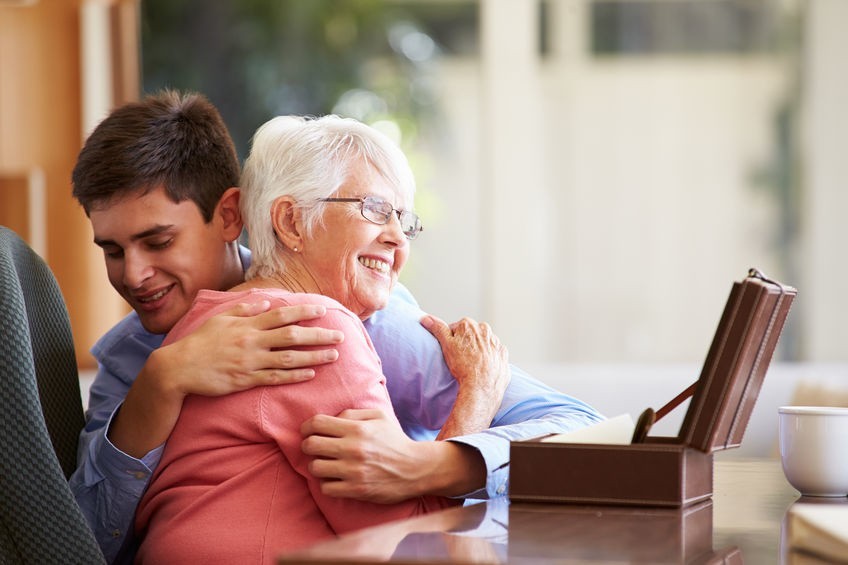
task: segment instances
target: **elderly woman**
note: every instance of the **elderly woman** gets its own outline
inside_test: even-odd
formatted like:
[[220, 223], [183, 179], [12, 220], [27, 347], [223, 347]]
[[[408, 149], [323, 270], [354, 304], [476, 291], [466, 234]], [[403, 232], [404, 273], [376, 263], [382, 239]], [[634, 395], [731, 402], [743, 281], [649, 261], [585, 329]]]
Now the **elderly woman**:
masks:
[[138, 508], [136, 526], [143, 539], [137, 561], [153, 563], [255, 563], [272, 561], [279, 551], [301, 546], [340, 533], [458, 503], [445, 498], [423, 497], [388, 506], [323, 495], [320, 483], [308, 470], [309, 459], [301, 450], [300, 424], [316, 414], [335, 415], [349, 408], [374, 408], [393, 414], [380, 362], [361, 322], [383, 307], [409, 255], [409, 243], [423, 228], [412, 210], [414, 181], [402, 151], [376, 130], [350, 119], [328, 116], [317, 119], [278, 117], [265, 124], [256, 133], [242, 180], [241, 209], [250, 238], [254, 258], [245, 283], [227, 292], [201, 291], [189, 313], [175, 326], [165, 342], [174, 341], [198, 328], [207, 318], [241, 303], [269, 301], [272, 305], [323, 304], [328, 310], [320, 325], [341, 330], [345, 335], [336, 364], [317, 366], [314, 380], [287, 386], [257, 388], [218, 399], [189, 395], [163, 454], [162, 460]]

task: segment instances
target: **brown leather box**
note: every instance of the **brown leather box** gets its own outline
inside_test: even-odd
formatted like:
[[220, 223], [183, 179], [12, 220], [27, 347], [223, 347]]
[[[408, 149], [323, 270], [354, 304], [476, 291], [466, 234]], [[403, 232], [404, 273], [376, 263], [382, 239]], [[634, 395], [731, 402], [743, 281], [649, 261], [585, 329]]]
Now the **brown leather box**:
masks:
[[641, 435], [637, 442], [625, 445], [542, 442], [540, 438], [511, 442], [510, 485], [510, 500], [523, 501], [680, 507], [711, 498], [713, 482], [713, 452], [739, 446], [787, 315], [796, 294], [795, 289], [769, 279], [753, 268], [743, 281], [734, 283], [698, 381], [657, 413], [687, 397], [691, 389], [692, 398], [677, 437], [655, 437], [648, 435], [644, 416], [654, 412], [648, 409], [641, 419], [635, 437]]

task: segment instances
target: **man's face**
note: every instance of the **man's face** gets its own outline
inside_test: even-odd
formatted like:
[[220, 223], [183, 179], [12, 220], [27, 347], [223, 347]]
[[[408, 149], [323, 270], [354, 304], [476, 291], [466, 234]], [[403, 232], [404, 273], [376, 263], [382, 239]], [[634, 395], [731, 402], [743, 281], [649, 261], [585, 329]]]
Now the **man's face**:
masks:
[[107, 273], [111, 284], [138, 314], [144, 327], [152, 333], [167, 333], [188, 310], [200, 289], [225, 290], [241, 281], [243, 274], [236, 247], [231, 244], [241, 232], [240, 218], [228, 223], [222, 215], [220, 202], [212, 221], [205, 223], [197, 205], [193, 201], [173, 202], [161, 187], [144, 194], [137, 192], [106, 203], [91, 210], [89, 217], [93, 228], [95, 243], [103, 249]]

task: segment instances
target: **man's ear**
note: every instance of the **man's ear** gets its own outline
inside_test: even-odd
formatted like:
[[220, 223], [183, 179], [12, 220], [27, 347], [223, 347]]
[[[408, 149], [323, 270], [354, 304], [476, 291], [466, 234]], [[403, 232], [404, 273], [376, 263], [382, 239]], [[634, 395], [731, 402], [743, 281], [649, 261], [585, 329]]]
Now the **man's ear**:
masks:
[[302, 228], [300, 210], [296, 207], [296, 202], [291, 196], [282, 196], [273, 202], [271, 208], [271, 221], [278, 240], [286, 247], [296, 252], [303, 249], [303, 245]]
[[239, 205], [240, 193], [240, 189], [236, 187], [231, 187], [223, 194], [216, 207], [215, 214], [221, 221], [224, 235], [227, 241], [235, 241], [241, 235], [243, 227], [243, 222]]

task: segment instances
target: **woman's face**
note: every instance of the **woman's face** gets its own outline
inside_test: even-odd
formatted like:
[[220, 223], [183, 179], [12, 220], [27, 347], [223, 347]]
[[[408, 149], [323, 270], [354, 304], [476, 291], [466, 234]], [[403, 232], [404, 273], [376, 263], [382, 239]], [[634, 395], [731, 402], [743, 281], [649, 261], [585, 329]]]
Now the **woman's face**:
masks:
[[[302, 258], [319, 286], [321, 293], [335, 299], [364, 320], [386, 305], [391, 291], [409, 255], [409, 241], [403, 233], [397, 215], [393, 213], [388, 223], [379, 226], [363, 218], [360, 202], [327, 202], [322, 221], [317, 225], [310, 238], [303, 243]], [[397, 208], [401, 207], [400, 198], [394, 189], [369, 165], [363, 163], [355, 166], [346, 181], [334, 196], [339, 198], [374, 196], [383, 198]]]

